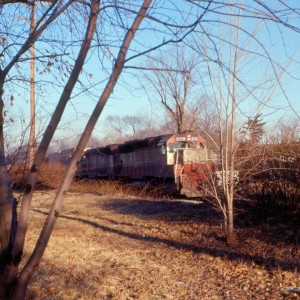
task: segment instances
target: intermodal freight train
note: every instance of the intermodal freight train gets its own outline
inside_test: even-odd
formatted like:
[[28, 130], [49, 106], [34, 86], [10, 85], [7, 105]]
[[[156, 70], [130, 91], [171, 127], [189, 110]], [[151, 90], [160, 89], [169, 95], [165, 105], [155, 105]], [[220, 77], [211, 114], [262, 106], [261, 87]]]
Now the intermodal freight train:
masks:
[[87, 150], [78, 165], [77, 173], [77, 177], [82, 178], [129, 178], [134, 180], [143, 179], [154, 179], [171, 180], [176, 184], [178, 192], [189, 197], [193, 197], [199, 195], [198, 190], [199, 185], [203, 184], [207, 179], [207, 172], [212, 172], [214, 165], [214, 160], [206, 145], [206, 141], [201, 135], [189, 133], [190, 134], [170, 134], [138, 140], [129, 141], [122, 144], [115, 144]]

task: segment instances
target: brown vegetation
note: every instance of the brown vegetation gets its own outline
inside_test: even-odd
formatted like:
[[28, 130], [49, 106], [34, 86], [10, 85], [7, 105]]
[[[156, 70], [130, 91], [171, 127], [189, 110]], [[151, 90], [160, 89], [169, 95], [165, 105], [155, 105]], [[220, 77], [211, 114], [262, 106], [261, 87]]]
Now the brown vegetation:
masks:
[[[205, 203], [182, 199], [166, 199], [158, 188], [153, 188], [149, 194], [149, 187], [137, 187], [131, 184], [121, 184], [109, 181], [81, 181], [72, 183], [71, 192], [67, 196], [63, 211], [59, 217], [44, 258], [29, 288], [27, 299], [199, 299], [299, 299], [298, 293], [290, 293], [286, 288], [300, 286], [300, 270], [300, 226], [299, 217], [290, 210], [280, 210], [275, 207], [262, 206], [257, 209], [256, 203], [237, 202], [236, 230], [237, 236], [236, 244], [228, 248], [223, 237], [222, 216]], [[33, 248], [50, 206], [54, 192], [44, 187], [56, 187], [62, 177], [64, 167], [45, 164], [40, 177], [40, 185], [43, 189], [35, 193], [30, 218], [30, 227], [26, 241], [28, 252]]]
[[[227, 247], [223, 237], [222, 217], [204, 203], [186, 200], [155, 200], [123, 195], [98, 195], [78, 192], [68, 194], [62, 215], [59, 218], [43, 260], [29, 288], [27, 299], [189, 299], [298, 299], [297, 293], [289, 293], [283, 288], [299, 286], [300, 276], [299, 219], [290, 217], [288, 222], [270, 216], [265, 218], [240, 211], [236, 221], [238, 240], [233, 247]], [[26, 242], [29, 252], [33, 247], [51, 203], [52, 192], [35, 192], [30, 220], [30, 228]]]
[[[66, 166], [61, 164], [51, 164], [45, 163], [41, 166], [41, 170], [39, 174], [37, 188], [40, 189], [55, 189], [59, 187], [59, 185], [63, 179], [64, 173], [66, 169]], [[14, 190], [22, 190], [25, 186], [25, 181], [28, 175], [30, 169], [28, 165], [20, 164], [22, 165], [15, 165], [11, 167], [10, 172], [10, 177]]]
[[[288, 205], [275, 201], [279, 194], [261, 197], [259, 193], [253, 194], [251, 202], [236, 201], [236, 242], [231, 247], [227, 246], [224, 238], [222, 215], [203, 202], [183, 199], [171, 199], [161, 187], [148, 184], [138, 185], [106, 180], [74, 180], [64, 206], [63, 212], [59, 217], [44, 258], [29, 288], [27, 299], [214, 299], [300, 299], [300, 295], [288, 289], [300, 287], [300, 224], [299, 211]], [[44, 163], [39, 178], [39, 191], [34, 194], [26, 245], [29, 254], [34, 246], [50, 207], [54, 192], [62, 180], [65, 166]], [[22, 187], [22, 175], [26, 173], [26, 166], [11, 169], [11, 176], [17, 187]]]

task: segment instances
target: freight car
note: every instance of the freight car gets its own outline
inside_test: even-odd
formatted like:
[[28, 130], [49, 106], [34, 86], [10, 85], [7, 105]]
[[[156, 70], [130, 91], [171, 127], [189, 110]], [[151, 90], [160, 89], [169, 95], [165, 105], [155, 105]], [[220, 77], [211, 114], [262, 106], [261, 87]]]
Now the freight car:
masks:
[[171, 180], [175, 183], [179, 192], [187, 197], [191, 197], [199, 195], [197, 191], [200, 184], [207, 181], [207, 172], [212, 171], [214, 164], [214, 160], [206, 146], [206, 141], [201, 135], [188, 133], [190, 134], [170, 134], [138, 140], [129, 141], [122, 144], [117, 144], [100, 147], [87, 150], [78, 165], [77, 173], [77, 177], [82, 178], [129, 178], [134, 180], [141, 179], [148, 179], [152, 178], [156, 179]]

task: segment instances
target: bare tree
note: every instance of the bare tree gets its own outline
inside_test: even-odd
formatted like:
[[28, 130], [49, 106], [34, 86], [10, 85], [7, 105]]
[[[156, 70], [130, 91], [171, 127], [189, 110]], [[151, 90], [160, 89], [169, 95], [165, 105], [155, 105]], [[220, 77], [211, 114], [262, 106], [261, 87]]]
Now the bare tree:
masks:
[[134, 115], [126, 115], [122, 117], [124, 118], [123, 119], [125, 124], [128, 124], [128, 128], [129, 126], [131, 130], [131, 135], [135, 136], [137, 132], [140, 128], [142, 123], [141, 117]]
[[194, 58], [189, 55], [191, 54], [185, 53], [180, 47], [176, 47], [168, 53], [160, 56], [148, 62], [148, 71], [144, 72], [144, 77], [147, 83], [146, 90], [150, 87], [153, 92], [153, 98], [158, 97], [158, 98], [165, 109], [167, 118], [173, 125], [173, 131], [180, 133], [191, 130], [195, 121], [199, 106], [195, 105], [193, 95], [195, 84], [196, 86], [195, 69], [197, 64]]
[[[246, 166], [245, 161], [254, 160], [250, 168], [244, 174], [249, 175], [255, 165], [254, 155], [258, 159], [258, 152], [253, 148], [249, 151], [244, 152], [247, 156], [238, 156], [245, 134], [243, 124], [248, 123], [248, 129], [253, 129], [250, 133], [256, 141], [261, 137], [263, 123], [260, 119], [261, 114], [264, 109], [272, 107], [271, 101], [276, 89], [282, 89], [282, 77], [286, 72], [286, 67], [290, 62], [289, 56], [285, 64], [276, 63], [264, 44], [259, 38], [263, 22], [277, 22], [281, 19], [282, 25], [294, 29], [299, 33], [299, 29], [289, 25], [286, 21], [285, 16], [281, 14], [284, 8], [275, 12], [266, 4], [256, 2], [257, 5], [250, 6], [248, 11], [241, 0], [237, 2], [229, 1], [215, 14], [218, 26], [222, 23], [222, 29], [218, 28], [218, 34], [212, 34], [213, 29], [201, 25], [199, 29], [188, 44], [191, 48], [195, 50], [207, 65], [208, 80], [202, 78], [203, 88], [207, 92], [208, 97], [214, 101], [217, 114], [218, 124], [217, 134], [207, 133], [216, 149], [219, 162], [217, 176], [211, 175], [210, 189], [206, 190], [210, 200], [222, 211], [224, 218], [224, 227], [227, 243], [231, 244], [234, 240], [234, 200], [238, 198], [237, 191], [237, 184], [242, 166]], [[266, 73], [265, 77], [254, 76], [250, 79], [245, 71], [247, 63], [252, 60], [263, 61], [270, 66], [271, 72], [261, 71]], [[247, 28], [242, 24], [247, 20], [253, 20], [257, 17], [257, 21]], [[203, 4], [198, 1], [190, 1], [199, 6]], [[208, 20], [213, 28], [213, 21]]]
[[292, 117], [288, 116], [290, 117], [284, 117], [280, 119], [271, 127], [270, 128], [267, 133], [267, 143], [272, 144], [284, 144], [295, 143], [300, 141], [300, 118], [296, 117]]
[[[2, 50], [0, 56], [4, 57], [5, 61], [2, 61], [0, 68], [0, 186], [1, 190], [0, 197], [1, 213], [0, 220], [0, 239], [1, 243], [0, 247], [0, 297], [4, 298], [8, 296], [11, 284], [15, 279], [17, 272], [16, 266], [18, 262], [12, 253], [16, 235], [17, 227], [16, 202], [12, 193], [12, 189], [6, 165], [6, 161], [4, 149], [4, 143], [5, 145], [3, 128], [4, 120], [4, 87], [10, 72], [13, 68], [20, 60], [22, 56], [28, 51], [33, 42], [39, 38], [45, 29], [71, 5], [71, 1], [62, 5], [60, 4], [54, 3], [47, 8], [42, 17], [41, 22], [38, 22], [25, 41], [13, 55], [10, 47], [15, 46], [16, 42], [14, 40], [12, 45], [8, 45], [8, 36], [2, 35]], [[5, 11], [5, 7], [1, 7], [2, 12]], [[44, 20], [46, 21], [42, 24], [40, 23]]]
[[[119, 78], [125, 64], [165, 45], [179, 42], [195, 28], [205, 13], [206, 9], [201, 12], [195, 17], [187, 18], [189, 11], [177, 10], [180, 18], [175, 21], [171, 20], [167, 13], [169, 7], [162, 2], [155, 5], [149, 0], [145, 0], [138, 4], [109, 1], [100, 7], [100, 1], [93, 0], [89, 2], [75, 1], [50, 1], [47, 6], [41, 6], [38, 19], [33, 29], [29, 33], [17, 25], [18, 34], [11, 35], [10, 29], [14, 26], [4, 26], [5, 31], [1, 32], [0, 73], [1, 119], [0, 184], [1, 191], [0, 200], [1, 207], [0, 230], [1, 245], [0, 254], [0, 298], [24, 299], [28, 283], [31, 278], [43, 255], [56, 220], [60, 214], [64, 196], [70, 185], [76, 169], [76, 165], [86, 146], [97, 121]], [[16, 203], [13, 197], [11, 185], [6, 167], [3, 127], [4, 119], [4, 89], [14, 78], [14, 71], [19, 70], [20, 64], [27, 60], [26, 54], [33, 43], [48, 40], [47, 46], [43, 48], [36, 44], [40, 59], [44, 58], [46, 62], [45, 72], [55, 72], [50, 70], [52, 63], [53, 54], [49, 53], [49, 47], [57, 48], [59, 31], [53, 32], [54, 24], [64, 12], [61, 23], [69, 25], [69, 42], [64, 36], [60, 42], [61, 48], [72, 49], [77, 56], [70, 56], [70, 61], [62, 72], [60, 65], [56, 71], [57, 79], [66, 84], [62, 87], [60, 98], [47, 128], [37, 150], [26, 184], [26, 189], [22, 198], [19, 219], [16, 214]], [[67, 104], [75, 90], [77, 82], [77, 95], [84, 92], [91, 96], [96, 96], [98, 100], [80, 139], [66, 172], [64, 180], [58, 190], [34, 251], [23, 268], [19, 271], [19, 266], [23, 255], [25, 238], [32, 195], [37, 181], [37, 177], [46, 152]], [[84, 70], [83, 66], [89, 51], [96, 53], [93, 49], [98, 49], [97, 55], [108, 76], [107, 80], [99, 97], [99, 90], [90, 93], [90, 88], [100, 83], [88, 82], [94, 75]], [[174, 28], [172, 34], [168, 33], [165, 38], [159, 39], [155, 45], [139, 43], [139, 47], [133, 41], [142, 21], [147, 18], [146, 29], [156, 30], [160, 26], [164, 28]], [[33, 4], [26, 1], [1, 1], [1, 22], [5, 25], [9, 17], [24, 12], [19, 3]], [[87, 81], [79, 80], [79, 75], [86, 76]], [[101, 21], [96, 25], [100, 13]], [[67, 55], [66, 51], [62, 51], [61, 55]], [[54, 86], [59, 87], [55, 79]], [[23, 35], [28, 37], [23, 41]], [[85, 24], [84, 28], [78, 25]], [[2, 18], [5, 13], [7, 18]], [[79, 23], [77, 18], [81, 18]]]
[[111, 128], [110, 134], [109, 135], [113, 137], [114, 140], [121, 140], [125, 134], [126, 130], [126, 126], [123, 121], [122, 117], [115, 115], [111, 115], [106, 118], [106, 124], [110, 126]]
[[[154, 53], [159, 48], [183, 42], [193, 31], [198, 35], [202, 28], [202, 24], [207, 24], [209, 20], [222, 24], [223, 20], [218, 20], [213, 16], [205, 18], [207, 14], [219, 14], [223, 16], [224, 8], [229, 7], [243, 12], [245, 18], [259, 18], [265, 21], [272, 21], [289, 29], [298, 30], [293, 22], [289, 22], [289, 13], [297, 17], [300, 11], [278, 1], [285, 9], [279, 10], [260, 1], [254, 1], [253, 6], [245, 5], [241, 2], [229, 1], [222, 5], [217, 1], [186, 1], [178, 3], [173, 1], [155, 1], [147, 0], [136, 2], [109, 1], [101, 2], [97, 0], [83, 1], [46, 1], [37, 1], [43, 4], [36, 12], [37, 21], [32, 31], [24, 29], [13, 17], [22, 16], [26, 9], [23, 4], [33, 5], [31, 1], [3, 0], [0, 3], [0, 121], [0, 243], [0, 296], [4, 299], [24, 299], [28, 283], [41, 260], [55, 223], [61, 212], [63, 201], [76, 169], [76, 165], [86, 146], [98, 119], [124, 69], [138, 69], [146, 55], [158, 58]], [[29, 59], [28, 52], [34, 42], [36, 47], [36, 59], [45, 67], [40, 71], [56, 78], [51, 80], [52, 86], [58, 90], [60, 96], [48, 126], [39, 144], [26, 184], [20, 207], [19, 219], [16, 214], [16, 205], [6, 164], [4, 133], [3, 128], [5, 111], [4, 104], [11, 95], [7, 92], [16, 89], [25, 69], [22, 65]], [[67, 169], [64, 180], [58, 190], [35, 248], [27, 262], [20, 269], [20, 263], [23, 257], [25, 239], [32, 196], [37, 181], [37, 177], [47, 150], [65, 109], [71, 98], [84, 94], [95, 99], [95, 108], [91, 114]], [[182, 55], [180, 72], [172, 72], [178, 76], [166, 78], [164, 87], [162, 80], [157, 79], [161, 86], [161, 99], [177, 122], [177, 131], [186, 130], [186, 101], [193, 85], [192, 77], [190, 73], [194, 64], [186, 64], [186, 56]], [[232, 84], [227, 85], [230, 102], [234, 111], [236, 107], [235, 100], [238, 72], [231, 68], [229, 74], [234, 74]], [[98, 57], [101, 66], [93, 70], [93, 63], [84, 65], [91, 57]], [[227, 142], [227, 150], [221, 149], [222, 157], [233, 151], [233, 143]], [[235, 129], [235, 118], [227, 118], [225, 123]], [[224, 189], [231, 195], [233, 190], [224, 179]], [[202, 37], [214, 37], [214, 32], [202, 31]], [[167, 96], [175, 100], [176, 106], [168, 106]], [[233, 18], [239, 15], [233, 10], [228, 16]], [[101, 73], [97, 82], [92, 80], [96, 73]], [[57, 57], [68, 56], [63, 64]], [[227, 166], [233, 171], [234, 158]], [[50, 69], [56, 59], [58, 60], [56, 69]], [[226, 227], [230, 233], [232, 217]], [[166, 86], [173, 87], [173, 93], [166, 90]], [[266, 51], [263, 56], [272, 61]], [[221, 66], [221, 60], [217, 58], [216, 63]], [[234, 53], [239, 53], [239, 48], [235, 47]], [[235, 40], [229, 39], [228, 45]], [[165, 63], [163, 68], [169, 70]], [[232, 213], [229, 206], [227, 212]], [[65, 26], [63, 31], [59, 26]], [[234, 66], [237, 60], [233, 58]], [[235, 136], [232, 130], [231, 138]], [[229, 160], [223, 160], [225, 165]], [[228, 141], [229, 135], [224, 139]]]

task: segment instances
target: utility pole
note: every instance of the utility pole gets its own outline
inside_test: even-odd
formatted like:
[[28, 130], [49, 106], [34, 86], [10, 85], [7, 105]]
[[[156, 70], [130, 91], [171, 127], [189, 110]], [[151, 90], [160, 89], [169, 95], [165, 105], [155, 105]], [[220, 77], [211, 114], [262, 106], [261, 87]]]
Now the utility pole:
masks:
[[[29, 154], [30, 166], [32, 166], [36, 150], [35, 129], [35, 110], [36, 106], [35, 99], [35, 48], [34, 44], [33, 44], [30, 49], [30, 127], [29, 148]], [[31, 7], [30, 28], [30, 33], [32, 33], [34, 29], [35, 25], [35, 0], [31, 1]]]

